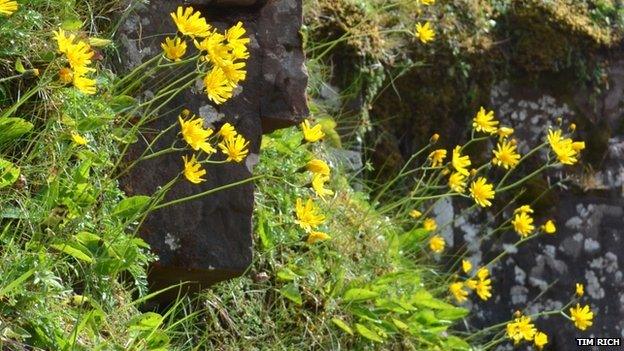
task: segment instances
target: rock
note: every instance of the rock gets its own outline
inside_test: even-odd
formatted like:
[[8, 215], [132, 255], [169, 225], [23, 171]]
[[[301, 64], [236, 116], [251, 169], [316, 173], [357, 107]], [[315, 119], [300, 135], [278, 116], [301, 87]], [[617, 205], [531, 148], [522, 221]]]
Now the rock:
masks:
[[[278, 0], [265, 2], [239, 0], [235, 1], [196, 1], [193, 7], [203, 13], [211, 24], [221, 30], [242, 21], [251, 39], [247, 78], [242, 84], [242, 90], [232, 99], [220, 107], [212, 105], [200, 89], [188, 89], [160, 111], [169, 111], [146, 127], [150, 130], [161, 131], [177, 121], [177, 117], [183, 107], [202, 117], [207, 125], [217, 128], [228, 121], [250, 141], [250, 154], [245, 162], [238, 164], [230, 163], [207, 168], [206, 182], [197, 186], [184, 180], [177, 183], [168, 194], [165, 201], [181, 198], [248, 178], [257, 160], [262, 133], [299, 123], [308, 113], [305, 92], [307, 82], [301, 38], [299, 32], [302, 21], [302, 5], [300, 0]], [[199, 199], [161, 209], [151, 214], [141, 226], [140, 235], [147, 241], [158, 258], [151, 268], [149, 277], [154, 289], [170, 286], [182, 281], [196, 282], [195, 287], [209, 285], [221, 280], [240, 275], [247, 269], [252, 259], [252, 238], [253, 184], [247, 183]], [[123, 22], [119, 32], [119, 41], [122, 45], [122, 62], [129, 63], [121, 69], [127, 70], [159, 52], [164, 33], [175, 33], [176, 29], [169, 16], [184, 1], [154, 0], [151, 4], [140, 7]], [[176, 176], [182, 168], [181, 156], [190, 152], [169, 154], [140, 163], [122, 181], [128, 195], [150, 194]], [[157, 133], [144, 133], [144, 138], [131, 147], [129, 159], [136, 158]], [[169, 147], [180, 129], [176, 127], [172, 132], [159, 139], [155, 146], [156, 150]], [[249, 8], [215, 7], [201, 4], [238, 5], [257, 5]]]

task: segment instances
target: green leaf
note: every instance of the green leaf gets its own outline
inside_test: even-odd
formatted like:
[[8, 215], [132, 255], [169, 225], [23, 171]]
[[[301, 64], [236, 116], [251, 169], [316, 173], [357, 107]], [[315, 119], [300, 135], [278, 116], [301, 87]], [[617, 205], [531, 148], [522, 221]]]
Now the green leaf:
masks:
[[454, 350], [458, 350], [467, 351], [471, 349], [471, 346], [467, 342], [460, 338], [452, 335], [447, 338], [446, 343], [446, 344], [450, 349]]
[[263, 248], [267, 249], [271, 249], [274, 245], [272, 240], [270, 234], [268, 233], [269, 229], [267, 225], [267, 216], [264, 211], [259, 211], [258, 220], [258, 235]]
[[73, 20], [69, 19], [64, 21], [63, 21], [61, 25], [61, 28], [68, 31], [74, 31], [82, 29], [83, 23], [81, 20], [75, 19]]
[[330, 320], [333, 322], [333, 323], [345, 332], [351, 335], [355, 334], [354, 333], [352, 329], [347, 323], [340, 319], [336, 317], [335, 317]]
[[18, 73], [23, 74], [26, 70], [23, 65], [20, 59], [18, 58], [15, 62], [15, 69]]
[[454, 308], [444, 309], [436, 313], [436, 316], [440, 319], [447, 320], [451, 320], [451, 321], [459, 319], [466, 317], [469, 313], [467, 309], [459, 307], [452, 307]]
[[280, 289], [279, 290], [280, 293], [285, 297], [293, 302], [298, 305], [302, 305], [302, 298], [299, 291], [298, 287], [294, 284], [292, 283], [286, 285]]
[[130, 320], [130, 327], [131, 329], [147, 331], [151, 331], [155, 330], [159, 328], [163, 321], [163, 317], [159, 314], [154, 312], [148, 312], [137, 316], [136, 316]]
[[3, 118], [0, 118], [0, 145], [3, 145], [16, 139], [24, 135], [33, 129], [33, 124], [21, 118], [13, 117], [7, 117]]
[[116, 113], [121, 113], [126, 111], [130, 109], [136, 105], [136, 101], [133, 97], [124, 95], [119, 95], [121, 96], [115, 96], [110, 102], [110, 106], [112, 110]]
[[383, 340], [379, 335], [362, 324], [356, 323], [355, 326], [356, 331], [361, 335], [367, 339], [371, 340], [372, 341], [381, 343], [384, 341]]
[[1, 288], [0, 289], [0, 298], [4, 297], [5, 295], [15, 288], [21, 285], [32, 275], [36, 272], [35, 268], [33, 268], [28, 271], [24, 273], [7, 285]]
[[278, 280], [285, 281], [291, 281], [297, 278], [299, 276], [290, 269], [286, 267], [277, 272], [277, 276]]
[[112, 212], [112, 216], [115, 217], [126, 218], [126, 219], [130, 218], [134, 216], [142, 210], [147, 204], [150, 201], [151, 197], [142, 195], [127, 198], [118, 203], [115, 207]]
[[84, 262], [91, 263], [93, 262], [93, 259], [88, 251], [85, 247], [80, 244], [76, 243], [65, 243], [61, 244], [52, 244], [51, 247], [57, 250]]
[[11, 185], [19, 178], [20, 170], [19, 168], [15, 166], [10, 162], [6, 160], [0, 158], [0, 189]]
[[411, 297], [410, 302], [418, 306], [434, 309], [442, 310], [455, 308], [455, 306], [433, 297], [430, 293], [425, 290], [419, 290]]
[[397, 319], [394, 319], [393, 317], [392, 321], [396, 327], [402, 330], [406, 330], [405, 331], [409, 330], [409, 326], [405, 323]]
[[346, 291], [343, 297], [343, 300], [349, 302], [363, 301], [373, 299], [379, 295], [377, 292], [366, 289], [358, 288], [354, 288]]

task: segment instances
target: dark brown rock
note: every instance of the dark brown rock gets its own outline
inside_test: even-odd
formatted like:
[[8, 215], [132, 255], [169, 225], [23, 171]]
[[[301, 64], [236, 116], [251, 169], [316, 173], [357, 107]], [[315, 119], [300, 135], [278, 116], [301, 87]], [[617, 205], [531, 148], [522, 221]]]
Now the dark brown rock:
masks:
[[[228, 121], [250, 141], [250, 153], [245, 162], [238, 164], [225, 164], [207, 168], [206, 182], [198, 186], [185, 181], [178, 182], [169, 193], [165, 201], [181, 198], [250, 177], [253, 166], [257, 162], [261, 136], [263, 132], [298, 123], [308, 114], [305, 92], [307, 82], [301, 38], [299, 34], [302, 18], [301, 1], [287, 0], [266, 1], [268, 2], [236, 1], [240, 5], [257, 5], [250, 7], [229, 8], [192, 5], [205, 15], [210, 23], [222, 31], [241, 20], [251, 39], [247, 78], [242, 84], [242, 90], [221, 107], [212, 105], [200, 89], [190, 89], [172, 101], [163, 111], [171, 111], [147, 126], [149, 130], [161, 131], [175, 122], [183, 106], [202, 117], [207, 125], [217, 128]], [[165, 208], [152, 213], [142, 225], [140, 233], [158, 256], [150, 272], [150, 279], [155, 289], [185, 281], [192, 281], [205, 285], [242, 274], [252, 261], [252, 235], [253, 185], [249, 183], [196, 200]], [[160, 44], [166, 33], [174, 33], [176, 29], [169, 16], [182, 2], [159, 0], [139, 9], [125, 20], [119, 34], [126, 71], [160, 52]], [[174, 153], [140, 163], [122, 181], [129, 195], [150, 194], [177, 175], [182, 168], [181, 153]], [[129, 159], [138, 156], [158, 132], [144, 133], [144, 138], [132, 146]], [[156, 149], [167, 148], [177, 136], [179, 127], [158, 141]]]

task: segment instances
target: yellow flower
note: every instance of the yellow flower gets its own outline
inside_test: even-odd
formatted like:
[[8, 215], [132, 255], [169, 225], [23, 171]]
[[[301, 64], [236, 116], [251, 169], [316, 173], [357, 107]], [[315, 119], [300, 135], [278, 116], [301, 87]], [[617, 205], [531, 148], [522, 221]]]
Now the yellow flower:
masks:
[[194, 41], [195, 45], [199, 51], [206, 54], [202, 56], [202, 60], [211, 62], [215, 65], [219, 66], [223, 66], [226, 60], [230, 60], [233, 59], [229, 48], [225, 43], [225, 36], [221, 34], [216, 32], [212, 32], [208, 37], [204, 39], [200, 42]]
[[198, 184], [206, 180], [201, 177], [206, 174], [206, 170], [202, 169], [201, 164], [199, 164], [197, 160], [195, 155], [192, 155], [190, 161], [187, 156], [183, 156], [184, 168], [183, 172], [185, 177], [191, 182], [195, 184]]
[[97, 89], [96, 88], [96, 81], [93, 79], [88, 78], [84, 77], [74, 74], [73, 83], [73, 84], [77, 89], [83, 93], [88, 95], [92, 95], [96, 93]]
[[430, 144], [436, 144], [439, 139], [440, 135], [438, 133], [434, 133], [430, 138]]
[[65, 52], [68, 62], [74, 71], [80, 74], [84, 74], [87, 69], [86, 67], [92, 63], [92, 57], [94, 56], [94, 52], [92, 51], [90, 46], [86, 43], [81, 41], [76, 42], [78, 43], [68, 45], [68, 46]]
[[468, 273], [470, 272], [472, 268], [472, 264], [469, 260], [463, 259], [462, 262], [462, 269], [464, 273]]
[[435, 0], [421, 0], [422, 4], [427, 5], [431, 5], [435, 3]]
[[16, 1], [10, 0], [0, 0], [0, 14], [7, 16], [11, 15], [18, 10], [18, 4]]
[[415, 219], [416, 219], [422, 216], [422, 213], [419, 211], [415, 209], [411, 211], [410, 210], [409, 216]]
[[472, 126], [475, 130], [479, 132], [479, 131], [491, 134], [496, 134], [498, 130], [497, 126], [499, 122], [494, 119], [494, 111], [487, 112], [482, 106], [475, 117], [474, 117]]
[[503, 139], [508, 137], [513, 134], [514, 130], [513, 128], [507, 127], [500, 127], [497, 129], [497, 133], [500, 139]]
[[454, 191], [458, 193], [463, 193], [465, 190], [466, 184], [464, 175], [458, 172], [453, 172], [449, 178], [448, 184], [450, 188]]
[[569, 138], [563, 138], [561, 130], [549, 130], [548, 133], [547, 139], [551, 147], [557, 158], [562, 164], [567, 165], [571, 165], [575, 164], [578, 160], [577, 159], [578, 152], [585, 147], [584, 142], [574, 142]]
[[304, 137], [305, 140], [309, 142], [315, 142], [321, 139], [325, 136], [324, 132], [322, 130], [322, 126], [319, 124], [312, 126], [311, 126], [309, 121], [308, 120], [304, 120], [300, 125], [302, 129]]
[[542, 332], [537, 332], [534, 337], [534, 343], [537, 349], [540, 350], [548, 343], [548, 335]]
[[521, 212], [516, 214], [515, 214], [514, 218], [511, 222], [513, 226], [515, 231], [523, 238], [527, 237], [535, 228], [533, 224], [533, 218], [529, 216], [526, 212]]
[[247, 50], [247, 46], [251, 39], [242, 37], [247, 33], [243, 26], [242, 22], [238, 22], [236, 25], [230, 28], [226, 31], [225, 38], [226, 38], [228, 47], [230, 48], [235, 59], [245, 59], [249, 57], [249, 54]]
[[497, 143], [497, 149], [493, 150], [494, 157], [493, 162], [496, 166], [501, 166], [506, 169], [513, 168], [518, 164], [520, 159], [520, 155], [516, 151], [516, 147], [515, 143], [509, 142], [511, 141], [504, 141]]
[[417, 23], [415, 27], [415, 36], [423, 43], [427, 43], [434, 40], [435, 36], [435, 32], [428, 21], [424, 25], [420, 23]]
[[59, 78], [61, 81], [62, 82], [66, 84], [74, 82], [73, 81], [73, 77], [74, 75], [71, 69], [66, 67], [64, 67], [59, 70]]
[[575, 308], [570, 308], [570, 317], [576, 327], [580, 330], [584, 331], [589, 327], [593, 325], [592, 318], [593, 320], [593, 313], [590, 309], [589, 305], [585, 305], [582, 309], [578, 303]]
[[314, 231], [310, 232], [306, 241], [309, 244], [313, 244], [317, 242], [323, 241], [331, 239], [331, 237], [327, 234], [323, 232], [317, 231]]
[[491, 206], [491, 202], [489, 200], [494, 198], [495, 192], [492, 184], [488, 184], [486, 179], [484, 177], [480, 177], [475, 181], [471, 183], [470, 189], [470, 193], [473, 198], [478, 205], [482, 207], [487, 207]]
[[472, 290], [475, 290], [477, 286], [477, 280], [475, 279], [467, 279], [465, 282], [466, 287], [467, 287]]
[[461, 146], [456, 146], [453, 150], [452, 156], [452, 160], [451, 162], [454, 169], [465, 176], [469, 176], [469, 172], [467, 168], [471, 165], [471, 162], [469, 156], [461, 156]]
[[461, 282], [454, 282], [456, 283], [452, 283], [449, 287], [449, 290], [452, 294], [457, 302], [461, 303], [467, 300], [468, 293], [464, 288], [464, 284]]
[[482, 300], [486, 301], [492, 296], [491, 292], [492, 288], [491, 283], [491, 279], [489, 279], [489, 271], [484, 266], [477, 271], [477, 275], [478, 279], [476, 282], [474, 289], [476, 293]]
[[542, 229], [545, 233], [550, 234], [554, 234], [556, 231], [556, 227], [553, 221], [552, 220], [548, 220], [542, 227]]
[[514, 214], [519, 213], [530, 213], [530, 214], [534, 213], [533, 209], [529, 206], [531, 205], [522, 205], [514, 210]]
[[317, 195], [321, 197], [323, 197], [326, 195], [333, 195], [334, 193], [333, 191], [324, 187], [326, 182], [331, 178], [327, 175], [320, 174], [316, 174], [313, 176], [312, 183], [312, 187]]
[[85, 138], [78, 133], [74, 131], [71, 132], [71, 137], [74, 143], [75, 143], [78, 145], [86, 145], [87, 143], [87, 142], [86, 138]]
[[506, 325], [507, 336], [516, 344], [523, 340], [532, 341], [534, 338], [537, 331], [534, 325], [529, 317], [521, 315], [510, 322]]
[[237, 135], [234, 137], [225, 139], [220, 143], [218, 145], [222, 152], [228, 156], [226, 160], [227, 161], [241, 162], [248, 154], [248, 150], [247, 148], [249, 144], [242, 135]]
[[225, 60], [220, 66], [229, 82], [231, 86], [236, 86], [239, 82], [245, 80], [246, 77], [245, 62], [239, 62], [235, 63], [229, 60]]
[[428, 157], [431, 161], [432, 165], [430, 166], [435, 167], [437, 167], [441, 165], [442, 165], [443, 161], [446, 157], [448, 152], [444, 149], [437, 149], [430, 153]]
[[187, 48], [187, 43], [180, 38], [177, 37], [173, 39], [167, 37], [164, 43], [160, 43], [163, 50], [165, 57], [170, 60], [175, 61], [180, 61], [182, 57], [186, 54]]
[[295, 210], [297, 218], [297, 224], [306, 231], [310, 232], [319, 225], [323, 223], [325, 219], [323, 215], [318, 213], [318, 210], [311, 199], [308, 199], [304, 206], [302, 199], [298, 198], [296, 201], [296, 206]]
[[583, 284], [579, 283], [576, 283], [575, 290], [575, 292], [578, 297], [582, 297], [584, 294], [584, 288]]
[[437, 224], [434, 218], [426, 218], [423, 223], [423, 228], [428, 231], [435, 231], [437, 228]]
[[203, 119], [192, 116], [190, 120], [186, 121], [179, 115], [179, 122], [181, 126], [182, 137], [189, 145], [192, 149], [196, 151], [200, 149], [209, 155], [217, 151], [213, 148], [207, 140], [214, 132], [211, 128], [205, 129], [203, 126]]
[[440, 253], [444, 250], [445, 246], [445, 242], [444, 238], [439, 235], [435, 235], [430, 239], [429, 244], [429, 246], [432, 251], [436, 253]]
[[229, 139], [234, 137], [238, 134], [234, 127], [230, 123], [226, 123], [220, 128], [219, 135], [220, 135], [225, 139]]
[[213, 67], [211, 71], [206, 75], [204, 79], [204, 83], [206, 91], [208, 98], [217, 104], [221, 104], [225, 102], [232, 97], [233, 93], [233, 88], [229, 81], [226, 77], [224, 71], [219, 67]]
[[318, 159], [313, 159], [309, 161], [308, 161], [306, 165], [307, 170], [311, 172], [316, 174], [320, 174], [329, 176], [330, 174], [330, 169], [328, 165], [325, 161]]
[[210, 35], [212, 27], [206, 22], [205, 18], [201, 17], [201, 13], [198, 11], [194, 13], [194, 10], [191, 6], [183, 9], [180, 5], [177, 9], [176, 13], [171, 13], [171, 17], [176, 25], [179, 32], [190, 37], [206, 37]]

